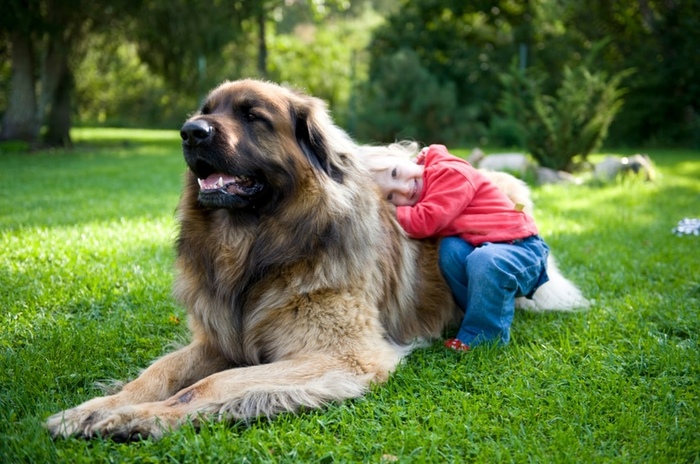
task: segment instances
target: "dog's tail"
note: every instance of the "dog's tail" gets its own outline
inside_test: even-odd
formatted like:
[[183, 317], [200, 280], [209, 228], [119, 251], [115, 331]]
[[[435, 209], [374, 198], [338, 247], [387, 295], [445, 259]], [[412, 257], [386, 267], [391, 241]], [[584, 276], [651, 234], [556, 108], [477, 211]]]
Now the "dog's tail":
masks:
[[526, 310], [535, 311], [572, 311], [589, 307], [591, 303], [583, 295], [580, 290], [575, 284], [564, 277], [559, 270], [553, 257], [550, 254], [547, 264], [547, 272], [550, 280], [538, 288], [531, 299], [524, 298], [524, 297], [516, 299], [516, 307]]

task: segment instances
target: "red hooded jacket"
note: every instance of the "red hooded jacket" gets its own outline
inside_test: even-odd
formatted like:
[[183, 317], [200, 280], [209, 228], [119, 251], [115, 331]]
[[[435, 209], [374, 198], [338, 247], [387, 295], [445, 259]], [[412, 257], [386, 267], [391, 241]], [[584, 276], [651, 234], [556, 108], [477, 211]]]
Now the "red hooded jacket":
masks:
[[412, 206], [401, 206], [396, 208], [398, 221], [410, 236], [414, 238], [457, 236], [475, 246], [488, 242], [508, 242], [538, 234], [534, 219], [522, 211], [517, 211], [513, 202], [486, 177], [467, 162], [450, 154], [444, 145], [431, 145], [418, 157], [417, 164], [424, 164], [423, 189], [417, 203]]

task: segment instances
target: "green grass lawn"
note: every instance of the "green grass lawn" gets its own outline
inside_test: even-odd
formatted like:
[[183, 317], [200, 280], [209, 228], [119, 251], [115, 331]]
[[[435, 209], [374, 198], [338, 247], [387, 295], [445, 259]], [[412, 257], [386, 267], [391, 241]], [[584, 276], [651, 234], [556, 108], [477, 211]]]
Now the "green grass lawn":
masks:
[[53, 442], [42, 425], [46, 417], [101, 393], [95, 383], [133, 378], [154, 359], [187, 340], [185, 313], [170, 297], [176, 228], [174, 216], [184, 166], [176, 132], [76, 130], [77, 150], [25, 154], [20, 145], [0, 145], [0, 462], [357, 462], [699, 462], [700, 453], [700, 236], [674, 236], [670, 231], [683, 217], [700, 217], [700, 151], [651, 151], [661, 175], [657, 182], [621, 181], [608, 185], [546, 186], [534, 189], [539, 226], [564, 271], [595, 302], [590, 310], [577, 313], [517, 314], [508, 348], [482, 348], [463, 355], [444, 350], [439, 343], [412, 354], [385, 386], [374, 388], [366, 397], [312, 411], [244, 424], [205, 424], [198, 433], [188, 426], [160, 440], [128, 444], [72, 439]]

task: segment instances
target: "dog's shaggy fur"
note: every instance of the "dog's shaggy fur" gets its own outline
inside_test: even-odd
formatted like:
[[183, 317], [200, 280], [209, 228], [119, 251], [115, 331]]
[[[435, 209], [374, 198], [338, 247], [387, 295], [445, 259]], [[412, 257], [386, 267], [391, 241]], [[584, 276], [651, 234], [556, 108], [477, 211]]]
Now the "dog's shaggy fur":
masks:
[[[48, 427], [52, 436], [109, 436], [119, 441], [148, 436], [157, 437], [188, 420], [249, 419], [360, 396], [372, 382], [384, 382], [417, 340], [437, 338], [448, 325], [462, 319], [437, 268], [436, 241], [410, 241], [393, 217], [393, 206], [382, 200], [358, 154], [362, 150], [332, 122], [321, 100], [269, 83], [245, 80], [223, 84], [211, 93], [198, 113], [182, 126], [183, 150], [188, 169], [179, 209], [180, 228], [175, 295], [187, 307], [192, 335], [191, 344], [158, 360], [115, 395], [99, 397], [48, 418]], [[564, 279], [568, 291], [555, 304], [565, 309], [586, 304], [576, 287]], [[537, 297], [531, 305], [540, 309], [558, 309]], [[517, 182], [511, 185], [527, 197], [527, 189]]]

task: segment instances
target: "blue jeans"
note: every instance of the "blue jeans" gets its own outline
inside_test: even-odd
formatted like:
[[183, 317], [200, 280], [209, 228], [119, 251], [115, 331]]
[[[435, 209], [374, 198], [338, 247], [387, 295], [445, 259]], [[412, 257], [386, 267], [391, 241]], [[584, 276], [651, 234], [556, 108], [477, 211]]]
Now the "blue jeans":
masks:
[[441, 240], [439, 250], [439, 265], [457, 303], [466, 312], [456, 338], [471, 347], [486, 342], [497, 341], [507, 345], [510, 338], [510, 330], [515, 310], [515, 298], [522, 296], [531, 297], [537, 288], [548, 280], [546, 265], [549, 248], [539, 236], [534, 236], [512, 243], [492, 243], [488, 242], [476, 247], [457, 237], [446, 237]]

